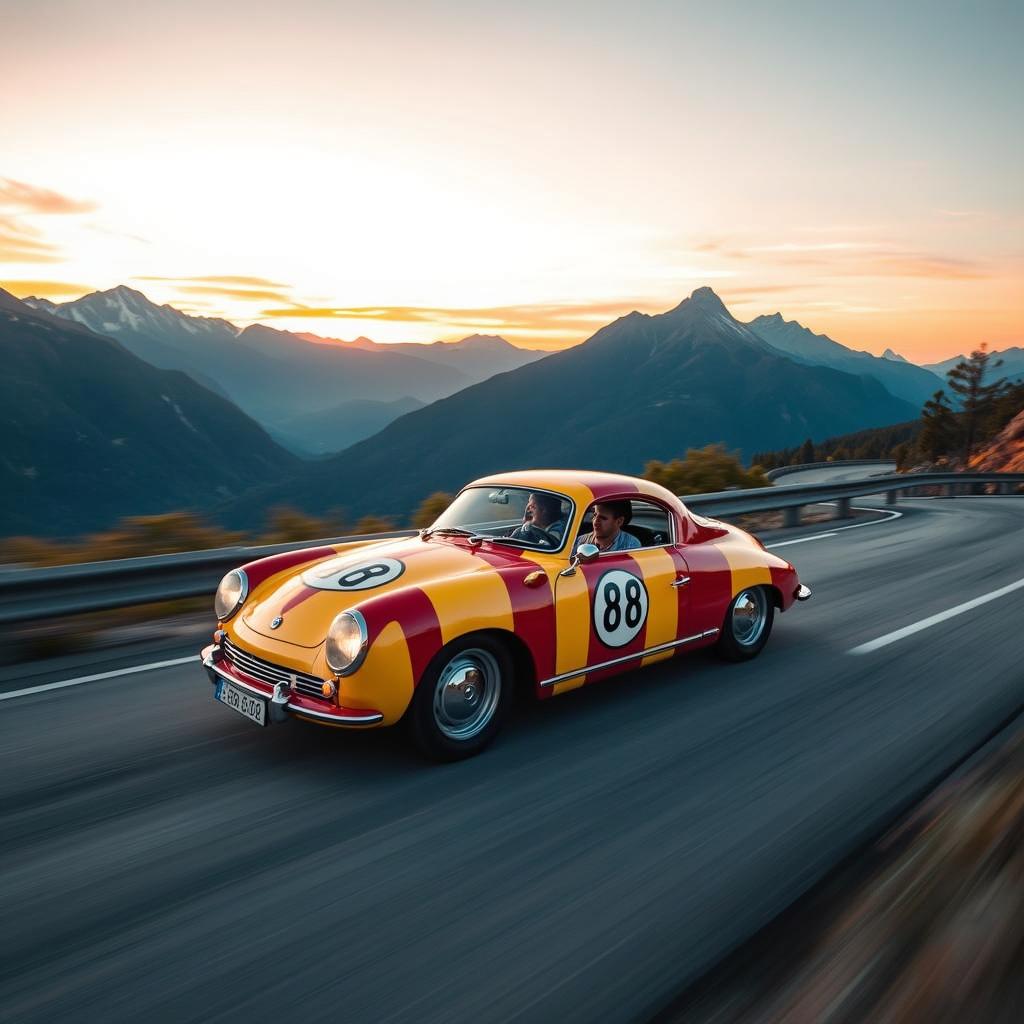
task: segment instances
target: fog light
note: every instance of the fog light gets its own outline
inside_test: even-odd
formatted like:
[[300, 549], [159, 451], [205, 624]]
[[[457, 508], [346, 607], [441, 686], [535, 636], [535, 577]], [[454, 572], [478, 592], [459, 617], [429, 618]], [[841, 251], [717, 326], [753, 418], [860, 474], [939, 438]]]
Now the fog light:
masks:
[[219, 629], [213, 633], [213, 641], [218, 645], [222, 644], [226, 636], [226, 631]]
[[324, 697], [331, 698], [336, 694], [337, 689], [334, 683], [330, 681], [325, 681], [322, 685], [321, 690]]

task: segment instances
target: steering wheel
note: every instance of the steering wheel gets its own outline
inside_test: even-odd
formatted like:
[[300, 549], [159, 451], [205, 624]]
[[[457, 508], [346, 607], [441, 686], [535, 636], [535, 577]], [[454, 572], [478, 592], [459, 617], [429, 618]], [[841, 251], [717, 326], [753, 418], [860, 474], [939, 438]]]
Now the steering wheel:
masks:
[[524, 539], [551, 547], [557, 547], [559, 538], [543, 528], [531, 523], [527, 523], [522, 525], [518, 531]]

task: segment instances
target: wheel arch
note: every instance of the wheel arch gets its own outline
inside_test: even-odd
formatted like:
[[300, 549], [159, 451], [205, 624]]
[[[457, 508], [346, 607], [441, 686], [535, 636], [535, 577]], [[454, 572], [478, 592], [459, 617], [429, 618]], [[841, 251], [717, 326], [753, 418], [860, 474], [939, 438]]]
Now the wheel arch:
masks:
[[[533, 656], [526, 643], [516, 634], [508, 630], [496, 626], [468, 631], [450, 639], [437, 653], [431, 661], [431, 665], [456, 642], [462, 642], [476, 638], [487, 638], [502, 645], [508, 653], [512, 663], [513, 677], [513, 688], [518, 696], [534, 694], [537, 677], [536, 666]], [[421, 684], [423, 676], [427, 674], [429, 667], [416, 682], [417, 687]]]

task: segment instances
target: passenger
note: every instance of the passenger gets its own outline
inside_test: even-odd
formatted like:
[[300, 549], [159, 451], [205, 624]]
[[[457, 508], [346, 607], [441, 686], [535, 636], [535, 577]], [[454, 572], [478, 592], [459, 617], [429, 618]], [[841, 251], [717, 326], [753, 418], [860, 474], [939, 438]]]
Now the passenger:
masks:
[[511, 537], [548, 544], [556, 548], [561, 542], [567, 524], [562, 516], [560, 499], [544, 492], [533, 492], [529, 496], [525, 509], [523, 525], [512, 532]]
[[641, 547], [641, 543], [636, 537], [621, 528], [630, 521], [632, 514], [631, 503], [627, 500], [598, 502], [593, 505], [591, 514], [592, 532], [578, 537], [573, 549], [574, 556], [582, 544], [588, 543], [596, 545], [601, 552], [629, 550]]

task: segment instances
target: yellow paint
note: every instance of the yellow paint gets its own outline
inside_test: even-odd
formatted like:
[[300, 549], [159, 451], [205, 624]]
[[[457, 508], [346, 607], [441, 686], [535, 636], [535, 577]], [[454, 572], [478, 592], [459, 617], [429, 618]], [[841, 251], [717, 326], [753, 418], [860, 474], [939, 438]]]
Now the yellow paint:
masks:
[[[576, 669], [587, 666], [591, 629], [590, 598], [586, 580], [581, 569], [572, 576], [558, 578], [556, 584], [556, 675]], [[554, 692], [561, 692], [556, 685]]]
[[369, 650], [363, 664], [353, 676], [341, 678], [338, 700], [341, 706], [355, 708], [374, 708], [384, 715], [381, 725], [391, 725], [399, 720], [413, 698], [414, 682], [411, 661], [404, 633], [399, 623], [394, 620], [382, 630]]
[[644, 667], [667, 659], [673, 657], [677, 650], [674, 648], [644, 657], [641, 662], [641, 666]]
[[659, 548], [629, 552], [640, 567], [648, 595], [649, 604], [646, 631], [645, 647], [654, 647], [678, 638], [678, 593], [671, 585], [678, 575], [675, 562], [665, 549]]
[[752, 545], [732, 542], [720, 545], [720, 549], [730, 565], [732, 594], [734, 597], [743, 590], [755, 586], [772, 584], [771, 573], [763, 552]]
[[586, 679], [585, 675], [582, 674], [555, 684], [552, 688], [552, 694], [556, 695], [576, 689], [584, 685]]
[[[422, 589], [434, 607], [441, 628], [442, 644], [467, 633], [482, 629], [493, 628], [514, 632], [514, 623], [511, 603], [506, 585], [496, 571], [489, 571], [464, 575], [458, 578], [423, 584]], [[482, 560], [474, 559], [484, 566]]]

